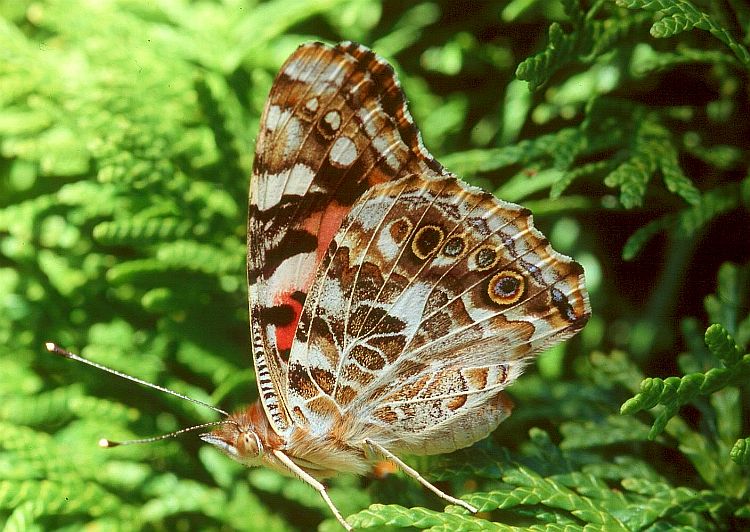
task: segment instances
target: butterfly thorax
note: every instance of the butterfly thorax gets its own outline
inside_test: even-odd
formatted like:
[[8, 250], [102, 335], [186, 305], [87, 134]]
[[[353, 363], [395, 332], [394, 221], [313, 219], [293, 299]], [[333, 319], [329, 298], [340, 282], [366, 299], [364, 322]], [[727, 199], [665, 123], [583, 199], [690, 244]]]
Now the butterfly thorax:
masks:
[[224, 454], [248, 467], [265, 465], [289, 475], [289, 470], [278, 461], [273, 451], [281, 451], [306, 471], [317, 478], [327, 478], [338, 472], [364, 473], [369, 467], [364, 451], [346, 444], [334, 435], [323, 437], [314, 434], [303, 428], [294, 428], [287, 437], [279, 436], [272, 428], [260, 402], [256, 402], [246, 408], [231, 414], [226, 423], [210, 433], [201, 435], [201, 439], [219, 448]]

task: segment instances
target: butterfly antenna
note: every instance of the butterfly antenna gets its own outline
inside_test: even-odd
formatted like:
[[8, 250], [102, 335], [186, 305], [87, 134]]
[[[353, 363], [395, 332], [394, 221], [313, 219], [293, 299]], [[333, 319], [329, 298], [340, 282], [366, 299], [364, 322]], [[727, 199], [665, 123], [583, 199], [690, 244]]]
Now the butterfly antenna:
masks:
[[[102, 365], [70, 352], [52, 342], [46, 342], [45, 347], [51, 353], [80, 362], [117, 376], [160, 391], [178, 397], [182, 399], [211, 409], [228, 418], [229, 413], [219, 408], [199, 400], [192, 398], [169, 389], [149, 382]], [[188, 430], [193, 430], [192, 429], [185, 429], [173, 434], [177, 434]], [[162, 437], [157, 437], [154, 439], [162, 439]], [[214, 422], [218, 424], [223, 422]], [[135, 442], [140, 442], [136, 439]], [[105, 447], [109, 445], [102, 445]]]
[[207, 427], [228, 424], [236, 424], [236, 422], [229, 420], [221, 420], [223, 421], [210, 422], [193, 426], [169, 433], [157, 436], [142, 439], [128, 440], [118, 442], [104, 438], [100, 439], [98, 443], [101, 448], [111, 448], [124, 445], [128, 445], [149, 443], [175, 437], [183, 433]]

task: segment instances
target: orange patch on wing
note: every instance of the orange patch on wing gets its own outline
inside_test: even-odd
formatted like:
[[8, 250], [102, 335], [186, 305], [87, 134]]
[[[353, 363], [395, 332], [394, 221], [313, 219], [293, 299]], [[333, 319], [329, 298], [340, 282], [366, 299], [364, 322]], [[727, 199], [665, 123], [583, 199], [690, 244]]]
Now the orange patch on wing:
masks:
[[387, 423], [395, 423], [398, 419], [397, 414], [389, 407], [385, 407], [374, 411], [373, 416]]
[[308, 408], [315, 413], [324, 416], [330, 416], [333, 420], [338, 416], [339, 412], [335, 403], [326, 397], [320, 396], [308, 402]]
[[492, 399], [492, 403], [494, 403], [495, 407], [505, 412], [509, 415], [512, 411], [515, 405], [508, 395], [504, 393], [497, 393], [499, 394]]
[[352, 207], [344, 206], [336, 202], [330, 202], [322, 212], [317, 212], [303, 223], [301, 227], [317, 237], [318, 241], [317, 254], [318, 263], [324, 256], [331, 241], [340, 227], [343, 220]]
[[447, 405], [449, 409], [454, 411], [463, 406], [467, 401], [467, 395], [459, 395], [449, 401]]
[[287, 305], [292, 308], [294, 316], [293, 320], [289, 324], [281, 326], [276, 326], [275, 330], [277, 350], [282, 351], [291, 349], [295, 334], [302, 310], [302, 303], [296, 299], [292, 297], [292, 293], [288, 292], [279, 294], [275, 300], [275, 304], [280, 305]]
[[469, 384], [472, 389], [484, 389], [487, 385], [487, 383], [489, 372], [488, 368], [484, 367], [479, 367], [475, 368], [469, 368], [463, 371], [462, 370], [462, 375], [468, 380]]
[[305, 220], [299, 227], [316, 236], [317, 240], [316, 259], [315, 264], [305, 263], [300, 274], [305, 277], [292, 280], [292, 285], [297, 288], [293, 291], [283, 292], [277, 295], [274, 301], [274, 305], [289, 305], [293, 310], [294, 318], [289, 324], [275, 327], [276, 345], [279, 351], [291, 349], [302, 310], [302, 304], [291, 296], [297, 290], [306, 293], [314, 280], [315, 272], [323, 258], [330, 243], [350, 208], [342, 206], [334, 201], [327, 205], [324, 211], [315, 212]]

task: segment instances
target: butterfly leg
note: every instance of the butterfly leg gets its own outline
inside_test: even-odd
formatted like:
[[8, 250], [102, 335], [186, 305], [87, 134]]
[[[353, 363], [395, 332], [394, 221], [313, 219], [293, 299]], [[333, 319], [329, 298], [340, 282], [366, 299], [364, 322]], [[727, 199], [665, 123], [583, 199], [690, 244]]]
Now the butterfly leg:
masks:
[[406, 473], [438, 496], [452, 504], [460, 506], [468, 510], [474, 514], [479, 510], [466, 502], [451, 496], [445, 493], [425, 479], [414, 469], [405, 463], [395, 455], [379, 444], [369, 439], [365, 439], [365, 443], [371, 447], [376, 452], [395, 463], [399, 467]]
[[272, 452], [277, 459], [293, 473], [302, 480], [309, 484], [318, 491], [331, 510], [334, 515], [343, 527], [348, 531], [354, 530], [344, 519], [340, 512], [330, 498], [324, 485], [306, 472], [290, 459], [286, 454], [279, 450], [273, 450]]

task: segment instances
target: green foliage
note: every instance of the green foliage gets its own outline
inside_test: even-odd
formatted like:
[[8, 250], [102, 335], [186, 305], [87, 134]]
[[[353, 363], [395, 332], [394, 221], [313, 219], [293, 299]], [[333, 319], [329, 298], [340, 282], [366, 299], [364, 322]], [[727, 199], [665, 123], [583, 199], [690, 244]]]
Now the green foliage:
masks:
[[[654, 378], [643, 379], [637, 394], [622, 405], [622, 414], [631, 414], [652, 409], [655, 418], [647, 437], [652, 441], [665, 431], [671, 439], [662, 441], [667, 445], [676, 445], [693, 465], [703, 481], [713, 489], [706, 491], [706, 496], [713, 500], [713, 514], [725, 514], [725, 519], [735, 516], [746, 516], [748, 493], [749, 495], [747, 438], [738, 439], [743, 429], [742, 420], [747, 418], [747, 407], [742, 398], [742, 390], [746, 392], [750, 381], [750, 353], [747, 353], [750, 316], [747, 299], [750, 288], [749, 269], [725, 264], [720, 272], [717, 295], [705, 298], [706, 311], [711, 319], [721, 316], [728, 318], [726, 324], [742, 338], [740, 345], [723, 325], [713, 324], [705, 331], [704, 346], [694, 340], [690, 342], [691, 350], [680, 356], [680, 366], [688, 370], [699, 367], [714, 366], [704, 371], [692, 371], [682, 377]], [[698, 431], [677, 413], [687, 404], [693, 404], [704, 413], [705, 419]], [[696, 334], [692, 328], [685, 328], [686, 334]], [[747, 315], [737, 314], [743, 308]], [[728, 299], [718, 299], [723, 295], [728, 295]]]
[[633, 9], [642, 9], [656, 12], [659, 16], [650, 29], [651, 35], [657, 38], [664, 38], [673, 36], [681, 32], [696, 28], [707, 31], [728, 46], [735, 54], [745, 68], [750, 67], [750, 54], [746, 48], [736, 41], [732, 35], [726, 28], [719, 24], [708, 14], [702, 11], [692, 3], [686, 0], [617, 0], [618, 5]]
[[479, 515], [448, 507], [400, 473], [376, 480], [342, 476], [331, 480], [331, 497], [356, 527], [449, 530], [725, 530], [750, 528], [750, 393], [750, 245], [750, 139], [748, 93], [750, 11], [743, 2], [656, 0], [466, 3], [433, 0], [415, 4], [360, 0], [148, 1], [24, 0], [0, 4], [0, 515], [6, 530], [82, 529], [339, 530], [317, 492], [295, 479], [241, 467], [190, 435], [149, 445], [99, 449], [97, 440], [147, 437], [214, 420], [213, 412], [45, 353], [43, 344], [50, 339], [101, 363], [231, 410], [257, 397], [248, 350], [245, 277], [245, 205], [258, 119], [274, 74], [299, 42], [357, 39], [394, 62], [427, 146], [449, 169], [511, 201], [524, 202], [557, 248], [584, 263], [594, 311], [580, 337], [543, 355], [509, 391], [518, 406], [490, 438], [449, 456], [407, 458], [425, 477], [480, 508]]
[[681, 378], [671, 377], [666, 379], [650, 378], [641, 382], [641, 392], [624, 404], [621, 410], [622, 414], [631, 414], [660, 405], [665, 406], [658, 416], [649, 434], [651, 440], [662, 432], [668, 421], [686, 404], [700, 396], [711, 394], [731, 385], [740, 385], [750, 377], [750, 356], [746, 355], [740, 360], [739, 349], [722, 325], [714, 324], [706, 331], [706, 344], [713, 355], [724, 362], [727, 367], [714, 368], [705, 373], [692, 373]]

